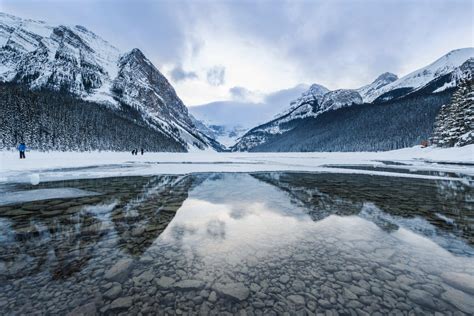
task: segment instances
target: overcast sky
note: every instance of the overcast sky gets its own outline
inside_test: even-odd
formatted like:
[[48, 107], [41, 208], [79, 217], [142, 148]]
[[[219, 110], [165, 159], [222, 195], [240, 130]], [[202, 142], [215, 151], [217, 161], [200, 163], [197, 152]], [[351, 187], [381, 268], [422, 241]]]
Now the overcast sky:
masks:
[[124, 51], [137, 47], [168, 77], [185, 103], [189, 105], [247, 97], [257, 102], [270, 92], [295, 86], [302, 83], [320, 83], [331, 89], [342, 88], [356, 88], [371, 81], [382, 72], [390, 71], [400, 76], [425, 65], [453, 49], [473, 46], [473, 23], [474, 9], [472, 0], [427, 0], [283, 1], [217, 1], [77, 0], [0, 0], [0, 11], [24, 17], [44, 20], [52, 24], [83, 25]]

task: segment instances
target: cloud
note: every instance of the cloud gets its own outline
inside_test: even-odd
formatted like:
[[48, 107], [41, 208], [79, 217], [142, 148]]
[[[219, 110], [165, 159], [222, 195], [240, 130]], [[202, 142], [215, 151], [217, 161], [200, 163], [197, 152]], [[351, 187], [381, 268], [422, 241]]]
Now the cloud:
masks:
[[139, 0], [140, 6], [129, 0], [104, 1], [18, 0], [0, 0], [1, 11], [28, 18], [44, 20], [51, 24], [84, 25], [123, 51], [138, 47], [160, 69], [173, 69], [173, 65], [190, 65], [199, 73], [199, 78], [190, 78], [188, 72], [176, 73], [175, 89], [186, 104], [198, 104], [232, 98], [231, 87], [245, 86], [251, 91], [270, 92], [294, 86], [302, 82], [321, 84], [331, 89], [359, 87], [372, 81], [381, 73], [389, 71], [401, 76], [430, 63], [453, 49], [472, 46], [472, 14], [474, 5], [472, 0], [376, 0], [354, 1], [350, 0], [306, 1], [277, 0], [273, 1], [223, 1], [201, 0], [165, 1]]
[[229, 91], [233, 99], [240, 100], [245, 100], [251, 93], [249, 90], [243, 87], [237, 86], [230, 88]]
[[[259, 101], [237, 99], [213, 102], [196, 106], [190, 107], [189, 111], [197, 118], [211, 124], [224, 125], [231, 128], [238, 127], [250, 128], [262, 123], [266, 122], [282, 111], [287, 109], [292, 101], [299, 97], [302, 93], [308, 89], [307, 85], [300, 84], [289, 89], [274, 91], [268, 94], [259, 96], [261, 100]], [[235, 87], [230, 89], [239, 95], [246, 97], [247, 92], [251, 95], [256, 94], [243, 87]]]
[[229, 89], [229, 90], [232, 100], [239, 101], [244, 101], [248, 102], [259, 103], [263, 101], [265, 97], [266, 96], [262, 93], [258, 91], [252, 91], [244, 87], [239, 86], [235, 86]]
[[[420, 67], [425, 66], [453, 49], [472, 46], [472, 0], [417, 0], [354, 1], [346, 0], [322, 1], [277, 1], [255, 1], [255, 2], [228, 1], [224, 2], [204, 1], [196, 5], [194, 12], [207, 11], [206, 19], [197, 19], [199, 34], [205, 38], [206, 45], [212, 45], [212, 49], [202, 50], [205, 55], [220, 58], [218, 62], [226, 67], [229, 84], [249, 86], [253, 90], [267, 90], [291, 86], [299, 82], [320, 83], [332, 89], [341, 88], [356, 88], [368, 83], [381, 73], [390, 71], [402, 76]], [[232, 75], [244, 68], [251, 83], [232, 81]], [[280, 75], [286, 71], [281, 62], [295, 66], [294, 72]], [[267, 58], [255, 58], [262, 50], [269, 53]], [[223, 56], [232, 58], [222, 61]], [[267, 80], [269, 74], [275, 79]], [[278, 56], [270, 55], [277, 51]], [[263, 61], [265, 68], [260, 67]]]
[[198, 77], [196, 73], [192, 71], [186, 71], [182, 68], [183, 67], [179, 65], [177, 66], [171, 70], [170, 75], [173, 81], [177, 82], [189, 79], [197, 79]]
[[225, 67], [223, 66], [215, 66], [213, 67], [207, 71], [207, 80], [210, 85], [217, 86], [223, 85], [225, 82]]
[[300, 84], [291, 88], [279, 90], [268, 94], [265, 96], [264, 101], [265, 103], [270, 104], [277, 108], [281, 108], [288, 107], [291, 101], [295, 100], [295, 98], [300, 96], [300, 94], [307, 90], [309, 86], [304, 84]]

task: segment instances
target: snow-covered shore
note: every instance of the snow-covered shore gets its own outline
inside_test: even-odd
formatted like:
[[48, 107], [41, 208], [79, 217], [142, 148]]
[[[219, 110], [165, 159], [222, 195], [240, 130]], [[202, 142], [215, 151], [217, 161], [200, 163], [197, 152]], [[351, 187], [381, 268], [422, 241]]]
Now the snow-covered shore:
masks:
[[[27, 159], [19, 160], [17, 152], [9, 151], [0, 152], [0, 182], [30, 182], [45, 181], [80, 178], [164, 174], [182, 174], [196, 172], [244, 172], [267, 171], [312, 171], [364, 173], [390, 175], [390, 172], [334, 168], [327, 168], [328, 165], [359, 165], [382, 166], [384, 161], [403, 163], [400, 167], [409, 170], [433, 170], [449, 172], [458, 172], [474, 175], [474, 145], [464, 147], [444, 149], [438, 148], [426, 148], [416, 147], [384, 152], [352, 152], [276, 153], [148, 153], [143, 155], [133, 156], [127, 152], [26, 152]], [[424, 175], [410, 174], [405, 174], [396, 176], [427, 177], [434, 177]]]

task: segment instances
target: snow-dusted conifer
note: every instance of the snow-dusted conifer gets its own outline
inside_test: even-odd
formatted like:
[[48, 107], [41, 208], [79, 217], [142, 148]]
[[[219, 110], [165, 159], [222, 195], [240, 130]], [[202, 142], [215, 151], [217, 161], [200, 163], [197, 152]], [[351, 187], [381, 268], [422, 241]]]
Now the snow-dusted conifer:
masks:
[[435, 123], [435, 127], [432, 139], [432, 144], [442, 147], [462, 146], [474, 143], [474, 79], [468, 79], [463, 81], [453, 95], [450, 103], [443, 106], [438, 115]]

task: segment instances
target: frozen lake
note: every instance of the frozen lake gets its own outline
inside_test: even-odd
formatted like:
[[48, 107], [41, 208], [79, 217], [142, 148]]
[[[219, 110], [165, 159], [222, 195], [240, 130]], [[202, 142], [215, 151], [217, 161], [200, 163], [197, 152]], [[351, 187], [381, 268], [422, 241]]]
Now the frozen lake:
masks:
[[[474, 218], [472, 177], [464, 174], [429, 171], [411, 171], [391, 165], [390, 173], [408, 173], [414, 177], [379, 176], [372, 174], [296, 172], [206, 173], [183, 175], [140, 176], [41, 182], [36, 185], [25, 183], [5, 183], [1, 191], [27, 197], [29, 191], [48, 190], [48, 199], [19, 200], [0, 207], [0, 308], [4, 314], [65, 314], [69, 312], [91, 314], [164, 314], [168, 313], [261, 315], [290, 313], [303, 315], [330, 311], [334, 314], [417, 313], [470, 314], [474, 313]], [[352, 167], [372, 171], [370, 166]]]
[[[297, 153], [248, 153], [244, 152], [226, 153], [205, 152], [185, 153], [147, 153], [143, 155], [133, 156], [127, 152], [27, 152], [27, 158], [20, 160], [17, 152], [4, 151], [0, 152], [0, 184], [25, 182], [35, 184], [45, 181], [55, 181], [69, 179], [80, 179], [125, 176], [150, 176], [160, 174], [178, 174], [220, 172], [292, 171], [324, 172], [381, 175], [389, 176], [438, 179], [458, 173], [474, 175], [474, 144], [465, 147], [447, 148], [426, 148], [416, 147], [384, 152], [319, 152]], [[446, 174], [431, 173], [432, 171]]]

